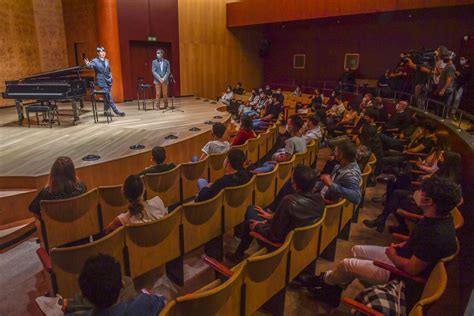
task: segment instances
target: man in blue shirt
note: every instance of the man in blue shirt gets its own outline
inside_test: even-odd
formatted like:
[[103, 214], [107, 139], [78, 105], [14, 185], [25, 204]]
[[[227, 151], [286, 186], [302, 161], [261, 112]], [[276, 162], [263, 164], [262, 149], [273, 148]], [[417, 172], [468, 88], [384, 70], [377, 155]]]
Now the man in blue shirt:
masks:
[[87, 67], [95, 70], [95, 83], [101, 90], [105, 92], [106, 101], [104, 104], [104, 116], [108, 115], [108, 109], [110, 108], [119, 116], [125, 116], [125, 113], [120, 111], [116, 106], [112, 98], [111, 89], [113, 80], [111, 71], [110, 66], [109, 60], [105, 58], [106, 52], [104, 47], [98, 47], [97, 50], [98, 57], [90, 61], [85, 57], [84, 61]]

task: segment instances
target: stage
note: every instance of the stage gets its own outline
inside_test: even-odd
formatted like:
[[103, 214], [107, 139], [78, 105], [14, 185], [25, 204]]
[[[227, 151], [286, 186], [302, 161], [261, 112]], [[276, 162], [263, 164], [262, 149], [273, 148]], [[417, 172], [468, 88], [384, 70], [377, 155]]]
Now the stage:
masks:
[[[49, 173], [52, 162], [59, 156], [68, 156], [72, 158], [77, 168], [98, 164], [146, 151], [150, 151], [153, 146], [158, 145], [164, 146], [184, 140], [210, 130], [210, 125], [204, 123], [208, 121], [223, 122], [229, 119], [230, 114], [217, 110], [222, 104], [200, 98], [190, 97], [183, 97], [174, 99], [175, 106], [184, 112], [167, 112], [151, 110], [151, 101], [148, 102], [148, 111], [138, 110], [136, 101], [127, 102], [118, 104], [119, 109], [126, 112], [126, 117], [114, 117], [111, 123], [107, 124], [105, 116], [99, 110], [99, 123], [94, 123], [90, 102], [86, 103], [77, 125], [72, 124], [71, 108], [70, 104], [62, 104], [59, 109], [61, 125], [54, 124], [52, 129], [46, 124], [37, 126], [34, 114], [31, 118], [31, 128], [28, 128], [26, 118], [23, 122], [23, 126], [18, 126], [15, 108], [0, 109], [0, 136], [1, 140], [0, 149], [1, 154], [0, 177], [7, 176], [40, 176]], [[95, 161], [85, 161], [81, 158], [87, 155], [97, 155], [101, 158]], [[139, 143], [146, 147], [141, 150], [133, 150], [128, 147]], [[176, 139], [164, 139], [170, 134], [179, 137]], [[198, 127], [201, 131], [188, 131], [193, 127]], [[173, 161], [173, 157], [169, 157], [169, 161]], [[99, 109], [103, 108], [100, 103]]]

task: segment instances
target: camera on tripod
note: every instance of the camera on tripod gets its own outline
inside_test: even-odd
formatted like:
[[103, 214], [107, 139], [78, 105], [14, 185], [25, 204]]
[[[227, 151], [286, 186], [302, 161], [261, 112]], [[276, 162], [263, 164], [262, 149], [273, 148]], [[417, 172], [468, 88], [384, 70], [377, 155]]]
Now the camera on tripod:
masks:
[[403, 52], [400, 54], [401, 58], [401, 60], [404, 64], [408, 62], [408, 58], [412, 60], [414, 64], [419, 65], [425, 65], [431, 68], [434, 67], [436, 61], [436, 57], [437, 53], [436, 50], [425, 50], [421, 51], [409, 50], [410, 51]]

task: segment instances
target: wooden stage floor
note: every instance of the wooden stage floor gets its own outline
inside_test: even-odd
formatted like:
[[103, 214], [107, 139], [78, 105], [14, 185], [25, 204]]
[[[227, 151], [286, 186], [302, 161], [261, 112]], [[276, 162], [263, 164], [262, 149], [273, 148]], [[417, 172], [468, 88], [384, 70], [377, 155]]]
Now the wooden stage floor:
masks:
[[[104, 116], [99, 112], [99, 123], [95, 124], [93, 118], [90, 104], [86, 102], [84, 112], [80, 115], [80, 120], [76, 126], [72, 125], [72, 116], [68, 115], [72, 112], [70, 104], [60, 105], [60, 126], [54, 125], [51, 130], [48, 125], [36, 126], [36, 121], [32, 120], [31, 128], [26, 128], [26, 118], [21, 127], [17, 125], [15, 108], [5, 108], [0, 110], [0, 176], [37, 176], [49, 173], [52, 162], [59, 156], [65, 155], [71, 157], [77, 167], [104, 162], [139, 152], [141, 150], [130, 150], [130, 146], [136, 144], [142, 144], [147, 147], [141, 151], [149, 150], [156, 145], [165, 145], [188, 138], [197, 133], [188, 130], [193, 127], [197, 127], [204, 131], [211, 128], [205, 122], [211, 120], [215, 122], [228, 120], [229, 113], [217, 110], [222, 104], [192, 97], [175, 98], [174, 105], [185, 112], [166, 112], [153, 110], [143, 111], [138, 111], [136, 101], [118, 104], [119, 109], [126, 112], [126, 117], [114, 117], [112, 123], [107, 124]], [[93, 162], [82, 161], [82, 157], [90, 154], [102, 156], [100, 160]], [[164, 137], [170, 134], [178, 136], [177, 140], [166, 140]]]

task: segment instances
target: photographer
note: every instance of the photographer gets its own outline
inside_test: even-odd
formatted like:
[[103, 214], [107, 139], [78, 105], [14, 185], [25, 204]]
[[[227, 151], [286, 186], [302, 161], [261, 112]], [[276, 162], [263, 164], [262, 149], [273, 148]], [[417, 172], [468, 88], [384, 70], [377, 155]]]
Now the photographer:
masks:
[[427, 66], [420, 64], [415, 64], [411, 57], [404, 57], [402, 53], [402, 57], [406, 63], [407, 66], [415, 71], [413, 81], [414, 90], [414, 94], [415, 100], [417, 107], [421, 108], [420, 103], [420, 99], [428, 94], [429, 86], [428, 84], [430, 79], [431, 69]]

